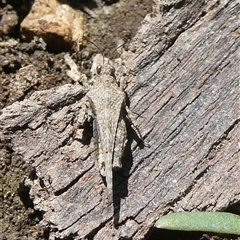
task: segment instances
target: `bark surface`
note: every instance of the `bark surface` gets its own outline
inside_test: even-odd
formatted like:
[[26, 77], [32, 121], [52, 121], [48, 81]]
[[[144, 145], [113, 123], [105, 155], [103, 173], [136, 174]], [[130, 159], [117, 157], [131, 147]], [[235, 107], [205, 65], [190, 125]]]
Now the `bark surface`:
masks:
[[113, 205], [108, 204], [105, 193], [106, 187], [98, 169], [96, 149], [92, 138], [89, 144], [83, 144], [74, 137], [76, 130], [78, 116], [82, 114], [84, 89], [77, 85], [68, 85], [44, 91], [35, 92], [30, 98], [3, 109], [0, 117], [1, 131], [7, 141], [11, 142], [11, 147], [35, 168], [36, 176], [26, 181], [31, 187], [30, 193], [35, 208], [45, 212], [41, 225], [51, 229], [50, 239], [71, 237], [78, 240], [86, 236], [96, 239], [143, 239], [151, 232], [153, 224], [160, 216], [172, 211], [222, 211], [240, 201], [240, 180], [239, 141], [240, 131], [239, 124], [240, 110], [239, 106], [240, 56], [240, 6], [239, 1], [180, 1], [174, 6], [163, 6], [157, 0], [152, 15], [146, 17], [136, 36], [131, 43], [129, 51], [122, 54], [122, 63], [125, 64], [124, 77], [128, 84], [127, 92], [130, 102], [130, 109], [138, 116], [137, 121], [147, 147], [139, 148], [134, 140], [134, 132], [129, 130], [129, 139], [123, 161], [123, 170], [114, 174]]

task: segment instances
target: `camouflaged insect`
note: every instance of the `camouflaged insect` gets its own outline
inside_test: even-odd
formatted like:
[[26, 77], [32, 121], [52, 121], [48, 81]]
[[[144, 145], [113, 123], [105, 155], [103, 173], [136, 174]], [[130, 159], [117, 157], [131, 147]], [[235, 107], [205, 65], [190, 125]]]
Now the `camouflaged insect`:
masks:
[[[125, 94], [119, 86], [114, 75], [114, 68], [109, 65], [108, 61], [104, 61], [100, 54], [95, 57], [96, 60], [92, 68], [96, 69], [95, 75], [92, 80], [93, 84], [87, 93], [86, 96], [89, 106], [92, 111], [93, 118], [95, 118], [97, 132], [98, 134], [98, 144], [99, 154], [98, 158], [100, 174], [106, 178], [106, 182], [111, 200], [113, 196], [113, 170], [118, 169], [122, 167], [122, 158], [127, 140], [127, 134], [126, 123], [124, 117], [126, 110]], [[103, 65], [96, 63], [101, 61]]]

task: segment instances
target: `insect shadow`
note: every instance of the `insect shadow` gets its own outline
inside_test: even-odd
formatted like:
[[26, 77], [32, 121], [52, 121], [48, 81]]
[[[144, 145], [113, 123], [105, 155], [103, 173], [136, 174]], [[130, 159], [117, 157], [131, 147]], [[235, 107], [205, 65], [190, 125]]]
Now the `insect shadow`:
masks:
[[[117, 171], [113, 171], [113, 202], [114, 212], [113, 219], [114, 227], [118, 229], [118, 226], [121, 208], [121, 199], [123, 199], [128, 196], [128, 183], [130, 171], [133, 165], [133, 158], [131, 146], [134, 141], [137, 142], [138, 147], [141, 149], [145, 147], [143, 140], [137, 131], [132, 127], [132, 123], [130, 119], [126, 117], [128, 113], [125, 113], [125, 117], [124, 118], [127, 128], [127, 138], [128, 140], [126, 144], [124, 152], [122, 158], [122, 168]], [[127, 104], [129, 107], [129, 103], [128, 98], [126, 93]]]

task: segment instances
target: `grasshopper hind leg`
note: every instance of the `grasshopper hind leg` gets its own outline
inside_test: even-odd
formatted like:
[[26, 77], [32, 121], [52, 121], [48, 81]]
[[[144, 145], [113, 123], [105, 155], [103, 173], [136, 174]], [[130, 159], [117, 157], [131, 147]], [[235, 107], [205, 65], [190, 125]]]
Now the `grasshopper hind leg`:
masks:
[[114, 148], [113, 157], [113, 169], [116, 170], [121, 169], [122, 167], [122, 159], [124, 152], [127, 140], [127, 133], [126, 124], [123, 118], [118, 122], [118, 126], [116, 132]]

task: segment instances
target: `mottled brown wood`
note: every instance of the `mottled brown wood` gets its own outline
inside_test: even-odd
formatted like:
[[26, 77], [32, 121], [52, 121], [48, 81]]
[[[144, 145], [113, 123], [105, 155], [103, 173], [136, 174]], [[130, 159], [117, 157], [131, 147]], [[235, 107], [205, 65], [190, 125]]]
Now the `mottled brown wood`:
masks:
[[[81, 112], [83, 91], [81, 87], [69, 85], [36, 93], [29, 99], [14, 104], [4, 109], [0, 118], [2, 130], [6, 138], [10, 138], [13, 150], [20, 154], [24, 160], [31, 163], [36, 169], [37, 178], [26, 182], [31, 185], [30, 194], [34, 201], [35, 208], [45, 211], [41, 225], [52, 228], [50, 236], [62, 238], [72, 235], [75, 240], [89, 235], [96, 239], [117, 239], [121, 238], [143, 239], [151, 230], [156, 219], [167, 212], [184, 210], [217, 211], [223, 210], [240, 201], [240, 180], [239, 175], [240, 167], [238, 142], [240, 134], [239, 121], [240, 40], [239, 36], [240, 30], [240, 4], [236, 1], [211, 1], [207, 2], [199, 1], [183, 1], [174, 7], [166, 7], [164, 15], [156, 7], [152, 16], [146, 17], [140, 30], [131, 44], [129, 52], [123, 53], [122, 59], [127, 69], [128, 94], [132, 111], [138, 116], [139, 129], [149, 147], [139, 148], [134, 140], [134, 133], [129, 131], [129, 141], [123, 161], [123, 171], [114, 175], [114, 207], [106, 204], [104, 192], [106, 188], [95, 163], [94, 144], [84, 145], [76, 140], [72, 140], [78, 116]], [[112, 216], [114, 211], [115, 216], [113, 221]], [[137, 74], [131, 75], [132, 70]]]

